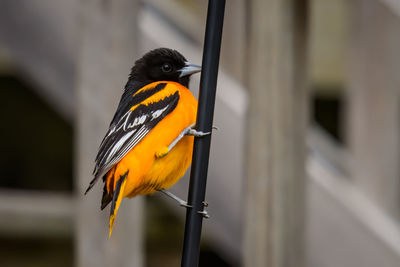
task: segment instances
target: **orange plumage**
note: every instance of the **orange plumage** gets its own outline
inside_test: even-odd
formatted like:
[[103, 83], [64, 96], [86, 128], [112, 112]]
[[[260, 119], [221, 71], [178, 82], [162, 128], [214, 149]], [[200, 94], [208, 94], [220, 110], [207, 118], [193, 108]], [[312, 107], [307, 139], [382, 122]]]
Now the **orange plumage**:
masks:
[[[177, 91], [180, 96], [180, 100], [174, 110], [169, 114], [156, 126], [125, 156], [108, 172], [106, 181], [108, 192], [113, 192], [119, 178], [125, 173], [129, 171], [121, 198], [126, 197], [132, 198], [138, 195], [150, 194], [155, 192], [160, 189], [165, 189], [170, 187], [176, 183], [184, 174], [191, 162], [194, 136], [185, 136], [164, 156], [158, 155], [158, 153], [168, 147], [171, 142], [187, 127], [196, 122], [197, 101], [189, 90], [185, 87], [177, 83], [172, 82], [168, 82], [165, 88], [153, 97], [155, 101], [162, 98], [166, 95], [170, 95]], [[118, 203], [115, 208], [115, 216], [119, 207]], [[110, 234], [112, 229], [113, 223], [110, 223]], [[159, 82], [150, 84], [151, 87]]]
[[176, 183], [184, 174], [191, 162], [194, 137], [183, 134], [185, 129], [194, 125], [196, 119], [197, 101], [187, 87], [189, 80], [188, 76], [200, 70], [198, 66], [190, 64], [178, 52], [168, 49], [158, 49], [150, 52], [136, 62], [116, 113], [111, 123], [108, 131], [100, 146], [96, 161], [95, 176], [86, 192], [95, 184], [99, 177], [103, 177], [104, 187], [102, 202], [102, 209], [111, 202], [110, 222], [109, 226], [111, 235], [114, 222], [123, 197], [131, 198], [139, 195], [150, 194], [162, 189], [167, 189]]

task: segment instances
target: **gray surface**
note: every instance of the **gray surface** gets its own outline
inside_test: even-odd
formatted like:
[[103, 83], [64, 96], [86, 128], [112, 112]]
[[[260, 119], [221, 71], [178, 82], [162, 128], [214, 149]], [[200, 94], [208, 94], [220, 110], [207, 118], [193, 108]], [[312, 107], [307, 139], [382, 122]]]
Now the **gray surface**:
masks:
[[51, 0], [2, 0], [0, 11], [0, 45], [6, 52], [17, 69], [21, 70], [30, 80], [36, 85], [37, 92], [44, 99], [57, 111], [72, 122], [75, 108], [74, 96], [75, 64], [78, 56], [77, 51], [77, 45], [78, 35], [76, 5], [78, 1], [74, 0], [65, 1], [59, 0], [55, 1]]
[[387, 212], [400, 221], [400, 111], [400, 55], [399, 51], [400, 43], [400, 19], [386, 6], [375, 0], [361, 0], [353, 2], [352, 33], [350, 55], [350, 68], [348, 98], [348, 143], [355, 160], [351, 171], [355, 183]]
[[356, 187], [338, 172], [332, 170], [330, 166], [322, 163], [319, 157], [311, 156], [308, 161], [307, 172], [309, 176], [307, 206], [308, 204], [307, 233], [308, 266], [325, 267], [374, 267], [378, 266], [387, 267], [398, 267], [400, 262], [400, 227], [395, 221], [384, 213], [377, 205], [372, 202]]
[[246, 121], [246, 161], [247, 167], [245, 188], [244, 247], [244, 266], [249, 267], [256, 266], [301, 267], [305, 266], [305, 201], [306, 195], [305, 188], [306, 178], [304, 164], [306, 153], [305, 148], [306, 126], [308, 122], [308, 99], [306, 87], [307, 64], [306, 60], [308, 27], [306, 28], [308, 1], [272, 0], [251, 0], [249, 38], [249, 67], [247, 73], [249, 80], [249, 105]]
[[17, 190], [8, 190], [2, 189], [0, 192], [0, 232], [2, 236], [14, 237], [18, 236], [39, 237], [47, 237], [62, 236], [69, 237], [73, 232], [73, 215], [75, 206], [73, 197], [70, 194], [37, 192]]
[[114, 112], [132, 62], [136, 55], [137, 41], [136, 14], [138, 1], [122, 0], [107, 2], [99, 0], [89, 0], [81, 3], [80, 7], [82, 24], [80, 24], [81, 36], [80, 40], [78, 76], [76, 97], [78, 102], [77, 116], [75, 122], [75, 140], [76, 152], [75, 156], [76, 168], [76, 201], [75, 234], [76, 266], [81, 267], [121, 266], [126, 267], [140, 267], [144, 265], [143, 198], [139, 198], [134, 201], [126, 201], [119, 211], [111, 238], [108, 238], [108, 223], [109, 213], [107, 209], [102, 212], [99, 210], [101, 194], [101, 182], [85, 197], [83, 193], [92, 178], [93, 161], [104, 133]]

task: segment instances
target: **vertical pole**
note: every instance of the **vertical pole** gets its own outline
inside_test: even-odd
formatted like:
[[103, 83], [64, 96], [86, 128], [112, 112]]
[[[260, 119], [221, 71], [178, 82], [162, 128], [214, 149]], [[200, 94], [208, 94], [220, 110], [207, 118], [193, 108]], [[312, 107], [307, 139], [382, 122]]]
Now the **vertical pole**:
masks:
[[[354, 184], [391, 216], [400, 220], [400, 168], [399, 164], [400, 156], [400, 78], [399, 74], [400, 62], [400, 55], [397, 50], [400, 45], [400, 36], [398, 31], [400, 24], [400, 20], [390, 8], [381, 1], [363, 0], [352, 1], [351, 16], [352, 22], [351, 26], [350, 61], [350, 69], [347, 94], [348, 111], [347, 134], [349, 147], [354, 157], [351, 167], [352, 176]], [[372, 17], [377, 18], [371, 22]]]
[[[225, 5], [225, 0], [209, 0], [205, 37], [202, 65], [202, 72], [200, 82], [200, 88], [196, 130], [204, 132], [211, 132], [212, 127], [215, 99], [218, 70]], [[204, 210], [204, 204], [209, 157], [211, 135], [199, 138], [195, 138], [188, 198], [188, 204], [193, 207], [187, 210], [184, 239], [184, 243], [181, 267], [193, 267], [198, 266], [199, 257], [201, 232], [203, 216], [198, 211]]]
[[247, 118], [247, 157], [246, 198], [244, 220], [244, 266], [295, 267], [304, 267], [304, 248], [305, 192], [306, 178], [304, 165], [305, 161], [305, 135], [307, 120], [307, 93], [305, 84], [306, 70], [307, 18], [308, 0], [251, 0], [251, 6], [249, 39], [250, 43], [248, 67], [249, 102]]

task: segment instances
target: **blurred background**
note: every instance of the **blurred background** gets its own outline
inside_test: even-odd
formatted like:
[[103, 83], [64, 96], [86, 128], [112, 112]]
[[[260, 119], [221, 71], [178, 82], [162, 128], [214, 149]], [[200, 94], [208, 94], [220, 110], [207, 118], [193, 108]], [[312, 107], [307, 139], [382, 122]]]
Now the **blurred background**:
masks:
[[[395, 0], [249, 0], [229, 0], [226, 6], [224, 31], [214, 124], [220, 128], [213, 133], [207, 192], [210, 219], [204, 221], [200, 266], [274, 266], [347, 267], [400, 266], [400, 74], [400, 2]], [[2, 0], [0, 7], [0, 116], [1, 120], [0, 189], [0, 266], [179, 266], [182, 248], [185, 210], [160, 194], [123, 201], [112, 237], [108, 239], [108, 209], [100, 211], [101, 186], [97, 186], [85, 197], [83, 193], [90, 179], [97, 149], [115, 110], [130, 69], [136, 59], [152, 48], [167, 47], [176, 49], [192, 62], [200, 65], [207, 8], [206, 0], [88, 0], [84, 1], [24, 0]], [[187, 194], [188, 178], [188, 173], [171, 191], [185, 199]], [[193, 77], [190, 88], [197, 96], [199, 77]]]

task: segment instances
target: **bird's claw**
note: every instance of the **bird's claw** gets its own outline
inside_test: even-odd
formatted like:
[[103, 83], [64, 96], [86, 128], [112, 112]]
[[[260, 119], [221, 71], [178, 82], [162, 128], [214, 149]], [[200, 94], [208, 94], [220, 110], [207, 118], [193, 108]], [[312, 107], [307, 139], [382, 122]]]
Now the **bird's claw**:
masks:
[[193, 207], [186, 202], [187, 201], [183, 201], [179, 203], [180, 205], [181, 206], [187, 208], [191, 208]]
[[212, 134], [210, 133], [212, 132], [206, 132], [198, 131], [193, 128], [190, 128], [188, 131], [187, 135], [189, 135], [197, 137], [202, 137], [208, 135]]
[[197, 213], [202, 215], [204, 219], [205, 217], [206, 219], [210, 218], [210, 216], [205, 208], [206, 207], [210, 206], [209, 205], [206, 201], [202, 201], [203, 206], [203, 210], [201, 211], [197, 211]]
[[203, 217], [204, 218], [209, 219], [207, 218], [211, 218], [210, 217], [207, 211], [205, 209], [201, 211], [197, 211], [197, 213], [202, 215]]
[[155, 157], [157, 158], [161, 158], [165, 156], [169, 153], [170, 149], [167, 147], [163, 147], [163, 148], [156, 152]]
[[[212, 132], [205, 132], [199, 131], [195, 129], [196, 125], [194, 124], [193, 124], [185, 129], [186, 133], [185, 135], [189, 135], [199, 137], [201, 137], [212, 134], [210, 133]], [[214, 130], [218, 130], [220, 129], [216, 126], [212, 126], [212, 129]]]

